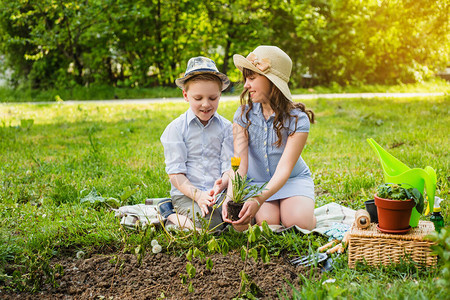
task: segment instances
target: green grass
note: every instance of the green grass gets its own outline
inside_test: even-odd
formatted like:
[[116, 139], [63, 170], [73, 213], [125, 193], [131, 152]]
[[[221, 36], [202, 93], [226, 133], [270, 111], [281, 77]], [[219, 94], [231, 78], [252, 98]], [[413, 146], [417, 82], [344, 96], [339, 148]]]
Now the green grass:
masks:
[[311, 88], [301, 89], [296, 89], [292, 90], [292, 94], [312, 94], [335, 93], [433, 93], [437, 92], [450, 93], [450, 83], [440, 78], [434, 78], [427, 81], [416, 83], [410, 83], [406, 84], [400, 83], [396, 85], [382, 85], [378, 84], [368, 85], [363, 84], [359, 85], [347, 86], [343, 86], [333, 83], [328, 86], [316, 86]]
[[[10, 89], [6, 87], [0, 87], [0, 102], [55, 102], [59, 99], [64, 100], [88, 100], [133, 99], [182, 97], [180, 89], [173, 87], [133, 88], [122, 88], [107, 86], [93, 86], [91, 87], [80, 87], [46, 90], [36, 90], [27, 88], [15, 89]], [[410, 84], [386, 85], [362, 85], [356, 86], [341, 86], [335, 83], [328, 86], [317, 86], [310, 88], [300, 88], [291, 90], [293, 94], [314, 94], [337, 93], [384, 93], [388, 92], [392, 93], [413, 92], [419, 93], [432, 92], [437, 92], [450, 93], [450, 84], [442, 79], [435, 78], [425, 82]], [[242, 83], [238, 83], [232, 91], [224, 94], [226, 95], [239, 95], [243, 88]]]
[[[436, 286], [436, 278], [438, 274], [436, 269], [430, 269], [426, 270], [414, 267], [406, 262], [386, 267], [386, 266], [373, 267], [360, 264], [354, 269], [349, 269], [346, 265], [346, 256], [335, 257], [335, 265], [339, 270], [331, 273], [327, 273], [319, 280], [311, 280], [308, 278], [302, 278], [302, 288], [294, 292], [293, 299], [335, 299], [339, 298], [348, 299], [445, 299], [448, 294], [448, 289]], [[326, 282], [331, 279], [337, 280], [334, 282]]]
[[78, 87], [62, 89], [38, 90], [24, 88], [20, 89], [11, 89], [4, 87], [0, 87], [0, 102], [54, 102], [58, 99], [67, 100], [95, 100], [126, 99], [158, 98], [169, 97], [182, 97], [180, 89], [171, 87], [136, 88], [120, 88], [108, 86], [94, 86], [92, 87]]
[[[132, 252], [139, 245], [149, 245], [152, 238], [157, 238], [166, 251], [178, 255], [193, 246], [205, 250], [205, 245], [210, 237], [201, 235], [187, 239], [169, 240], [161, 231], [129, 232], [120, 227], [119, 221], [107, 207], [94, 208], [80, 203], [81, 199], [94, 188], [105, 198], [113, 197], [125, 204], [143, 203], [147, 197], [168, 197], [170, 186], [164, 168], [163, 150], [159, 138], [168, 123], [187, 109], [187, 103], [129, 104], [0, 104], [0, 288], [39, 289], [40, 282], [36, 274], [49, 278], [54, 270], [48, 264], [49, 259], [56, 256], [74, 256], [80, 249], [88, 255], [95, 253]], [[363, 202], [371, 197], [377, 185], [382, 182], [381, 164], [365, 139], [371, 137], [410, 167], [432, 166], [437, 172], [437, 196], [447, 200], [450, 191], [448, 177], [450, 165], [448, 128], [450, 128], [449, 107], [450, 96], [442, 97], [402, 99], [315, 99], [304, 103], [316, 113], [317, 123], [312, 126], [307, 145], [302, 155], [314, 175], [317, 196], [316, 207], [331, 202], [336, 202], [355, 209], [363, 208]], [[354, 270], [347, 267], [345, 254], [336, 258], [337, 269], [319, 280], [308, 280], [294, 297], [335, 297], [340, 296], [358, 298], [443, 298], [442, 289], [436, 289], [435, 279], [440, 276], [437, 269], [422, 270], [407, 264], [396, 267], [377, 268], [361, 266]], [[274, 235], [265, 244], [271, 255], [276, 255], [281, 251], [306, 253], [323, 242], [324, 238]], [[227, 243], [230, 248], [238, 248], [246, 242], [243, 234], [228, 233], [218, 238], [221, 244]], [[238, 106], [237, 101], [220, 103], [219, 113], [230, 120]], [[442, 203], [443, 216], [448, 227], [449, 211], [448, 201]], [[337, 280], [334, 284], [322, 283], [328, 276]]]

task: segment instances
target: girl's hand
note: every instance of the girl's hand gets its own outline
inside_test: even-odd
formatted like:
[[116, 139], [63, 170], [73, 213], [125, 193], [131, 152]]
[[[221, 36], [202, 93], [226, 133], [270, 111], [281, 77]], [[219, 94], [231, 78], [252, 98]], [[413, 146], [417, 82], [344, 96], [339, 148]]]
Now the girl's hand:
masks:
[[222, 206], [222, 217], [223, 221], [228, 223], [232, 223], [233, 222], [229, 219], [228, 218], [227, 207], [227, 203], [232, 200], [228, 197], [224, 200], [224, 202]]
[[232, 222], [234, 226], [235, 225], [242, 225], [249, 224], [259, 210], [260, 206], [258, 200], [255, 198], [250, 198], [250, 199], [246, 201], [242, 209], [239, 214], [239, 220], [237, 221]]
[[196, 195], [195, 200], [201, 209], [202, 217], [205, 217], [209, 212], [209, 211], [208, 207], [212, 206], [214, 203], [214, 199], [212, 191], [208, 192], [200, 191], [200, 193]]

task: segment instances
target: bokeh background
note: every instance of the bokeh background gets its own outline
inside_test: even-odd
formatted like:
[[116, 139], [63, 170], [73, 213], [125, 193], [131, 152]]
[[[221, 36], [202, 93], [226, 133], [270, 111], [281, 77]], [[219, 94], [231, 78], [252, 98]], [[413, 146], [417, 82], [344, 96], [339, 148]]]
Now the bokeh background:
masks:
[[246, 55], [257, 46], [263, 44], [278, 45], [293, 59], [294, 67], [290, 84], [292, 88], [326, 85], [391, 84], [417, 82], [429, 79], [450, 64], [449, 0], [344, 0], [272, 0], [266, 1], [244, 0], [134, 0], [38, 0], [1, 0], [0, 5], [0, 67], [4, 83], [13, 88], [43, 89], [103, 85], [118, 87], [141, 87], [174, 86], [173, 80], [184, 72], [188, 59], [193, 56], [203, 55], [214, 59], [222, 72], [227, 73], [235, 83], [240, 79], [232, 61], [232, 55], [236, 53]]

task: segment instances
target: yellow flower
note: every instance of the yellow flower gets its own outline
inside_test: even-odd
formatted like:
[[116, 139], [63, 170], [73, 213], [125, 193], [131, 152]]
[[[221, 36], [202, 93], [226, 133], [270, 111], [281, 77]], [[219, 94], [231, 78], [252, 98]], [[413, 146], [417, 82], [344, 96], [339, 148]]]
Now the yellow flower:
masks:
[[233, 170], [235, 171], [239, 168], [241, 159], [240, 157], [231, 157], [231, 165]]

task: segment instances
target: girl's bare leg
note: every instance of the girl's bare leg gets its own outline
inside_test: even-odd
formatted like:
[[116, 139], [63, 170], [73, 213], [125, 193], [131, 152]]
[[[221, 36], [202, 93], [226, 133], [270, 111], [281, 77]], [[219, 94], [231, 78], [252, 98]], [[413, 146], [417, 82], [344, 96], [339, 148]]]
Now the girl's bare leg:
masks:
[[264, 220], [266, 221], [268, 225], [280, 225], [280, 203], [279, 199], [274, 201], [264, 202], [261, 206], [255, 217], [256, 219], [256, 224], [261, 225]]
[[295, 196], [280, 200], [280, 207], [281, 223], [286, 227], [296, 225], [304, 229], [311, 230], [315, 228], [316, 224], [316, 219], [314, 215], [314, 208], [315, 204], [313, 199], [303, 196]]

